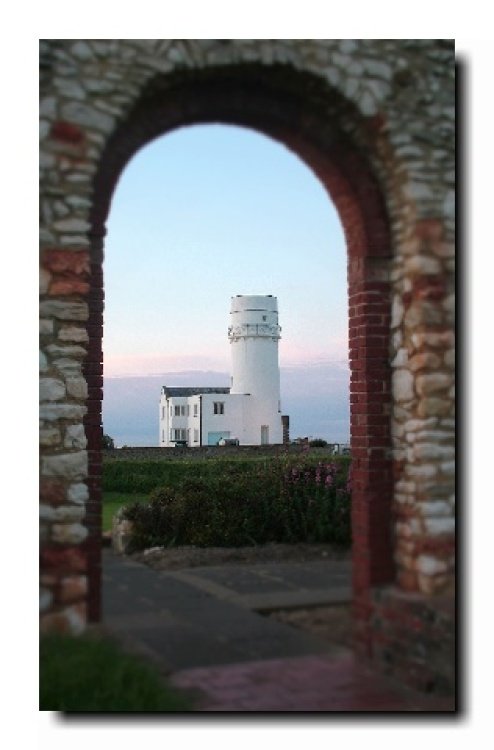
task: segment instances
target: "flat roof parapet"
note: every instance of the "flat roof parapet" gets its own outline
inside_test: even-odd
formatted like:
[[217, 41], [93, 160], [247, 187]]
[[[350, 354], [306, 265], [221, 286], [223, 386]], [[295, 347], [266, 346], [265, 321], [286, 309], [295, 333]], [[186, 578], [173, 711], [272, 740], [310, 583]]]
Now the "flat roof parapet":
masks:
[[163, 396], [172, 397], [186, 397], [195, 395], [219, 393], [220, 394], [230, 394], [230, 387], [171, 387], [163, 386], [161, 391]]

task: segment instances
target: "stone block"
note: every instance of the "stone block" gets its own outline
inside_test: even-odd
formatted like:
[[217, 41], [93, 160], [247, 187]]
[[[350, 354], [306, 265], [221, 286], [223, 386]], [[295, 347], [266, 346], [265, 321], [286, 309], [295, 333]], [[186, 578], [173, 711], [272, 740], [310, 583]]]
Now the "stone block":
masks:
[[446, 365], [452, 369], [455, 367], [455, 350], [453, 349], [449, 350], [444, 353], [444, 361]]
[[61, 115], [64, 120], [86, 127], [95, 129], [100, 132], [110, 134], [113, 130], [115, 119], [114, 117], [105, 113], [98, 111], [93, 105], [79, 102], [68, 102], [61, 107]]
[[441, 360], [438, 354], [430, 352], [422, 352], [414, 355], [409, 361], [410, 369], [414, 372], [424, 369], [431, 370], [439, 368], [441, 364]]
[[393, 298], [391, 312], [391, 328], [395, 328], [401, 325], [403, 319], [404, 311], [404, 307], [402, 299], [400, 295], [395, 295]]
[[430, 501], [420, 502], [417, 507], [422, 515], [430, 517], [433, 516], [444, 516], [451, 517], [452, 513], [451, 506], [449, 502], [442, 500], [438, 500], [436, 501]]
[[56, 300], [41, 301], [40, 308], [40, 313], [41, 317], [49, 318], [53, 317], [61, 320], [86, 321], [88, 318], [89, 312], [87, 303], [83, 302], [73, 302], [69, 301], [63, 302]]
[[455, 531], [455, 518], [446, 516], [442, 517], [426, 517], [424, 520], [426, 530], [429, 535], [437, 536], [438, 535], [454, 535]]
[[49, 427], [47, 428], [41, 428], [39, 432], [39, 440], [40, 446], [47, 447], [53, 447], [61, 444], [61, 433], [59, 429], [55, 427]]
[[400, 348], [397, 352], [395, 357], [393, 359], [391, 365], [396, 368], [402, 367], [406, 367], [408, 360], [408, 350], [405, 348]]
[[75, 635], [79, 635], [83, 633], [86, 627], [86, 618], [84, 609], [76, 605], [56, 612], [51, 612], [43, 615], [40, 619], [40, 631], [42, 634], [47, 633], [57, 633]]
[[45, 96], [40, 99], [39, 106], [39, 113], [41, 117], [46, 117], [50, 119], [54, 118], [56, 114], [56, 98], [53, 96]]
[[87, 577], [82, 575], [77, 576], [71, 576], [65, 577], [61, 580], [57, 598], [60, 603], [69, 603], [78, 601], [86, 597], [88, 589], [88, 584]]
[[421, 443], [415, 445], [413, 449], [413, 456], [416, 461], [428, 461], [437, 459], [442, 460], [453, 457], [455, 452], [454, 446], [441, 446], [434, 443]]
[[87, 444], [84, 427], [83, 425], [70, 425], [65, 429], [64, 446], [65, 448], [84, 449]]
[[48, 291], [51, 279], [51, 275], [45, 268], [40, 268], [39, 273], [39, 291], [40, 295], [45, 295]]
[[438, 424], [438, 420], [435, 416], [431, 418], [421, 419], [412, 419], [408, 420], [405, 424], [405, 428], [407, 432], [417, 432], [421, 430], [434, 427]]
[[88, 334], [86, 328], [82, 327], [70, 326], [62, 326], [58, 333], [58, 339], [63, 342], [80, 343], [88, 343]]
[[456, 473], [456, 462], [454, 461], [447, 461], [440, 464], [441, 472], [447, 476], [449, 476], [454, 477]]
[[58, 476], [70, 479], [82, 479], [87, 476], [88, 460], [86, 451], [79, 451], [71, 453], [59, 454], [51, 456], [46, 456], [42, 458], [42, 472], [43, 476]]
[[71, 46], [71, 50], [72, 54], [79, 59], [83, 61], [92, 60], [95, 56], [95, 54], [89, 45], [85, 41], [79, 40]]
[[446, 574], [426, 575], [418, 574], [418, 581], [419, 591], [424, 594], [431, 595], [438, 594], [450, 588], [453, 581], [453, 576]]
[[447, 572], [449, 565], [444, 561], [428, 555], [420, 555], [415, 562], [415, 568], [420, 573], [428, 576], [437, 574]]
[[392, 373], [392, 391], [395, 400], [399, 402], [406, 402], [412, 400], [414, 397], [414, 392], [413, 387], [414, 383], [412, 374], [408, 370], [402, 369], [398, 369]]
[[77, 523], [73, 524], [54, 524], [52, 528], [52, 540], [56, 543], [74, 545], [80, 544], [88, 537], [88, 530], [84, 525]]
[[443, 203], [443, 210], [445, 216], [453, 219], [455, 218], [455, 190], [449, 190], [446, 194]]
[[60, 506], [55, 509], [52, 509], [52, 516], [50, 520], [60, 523], [70, 523], [82, 521], [85, 515], [85, 507], [81, 505], [66, 505]]
[[404, 521], [398, 521], [396, 525], [396, 532], [398, 537], [402, 537], [406, 539], [409, 539], [422, 533], [422, 527], [420, 522], [418, 518], [411, 517]]
[[75, 483], [70, 486], [67, 492], [67, 496], [68, 502], [78, 505], [83, 505], [88, 501], [89, 497], [89, 491], [87, 485], [83, 483]]
[[68, 573], [87, 572], [87, 559], [86, 554], [83, 549], [71, 546], [45, 545], [40, 549], [40, 566], [43, 571], [53, 571], [57, 573], [62, 570]]
[[429, 256], [421, 255], [415, 255], [407, 258], [407, 271], [411, 273], [425, 275], [434, 275], [440, 273], [441, 269], [441, 264], [437, 259]]
[[63, 504], [65, 502], [66, 494], [66, 486], [63, 481], [56, 479], [49, 479], [42, 477], [40, 479], [40, 500], [44, 503], [56, 506]]
[[419, 300], [412, 303], [405, 314], [405, 323], [410, 328], [415, 328], [421, 325], [428, 326], [438, 326], [443, 324], [443, 312], [441, 306], [432, 302], [428, 302], [423, 300]]
[[41, 378], [39, 382], [39, 389], [40, 401], [44, 402], [49, 401], [58, 401], [64, 398], [66, 393], [65, 385], [62, 381], [51, 378]]
[[40, 521], [39, 524], [39, 543], [40, 547], [44, 545], [49, 542], [50, 536], [50, 526], [48, 523]]
[[411, 334], [411, 339], [413, 344], [416, 349], [429, 348], [429, 347], [434, 348], [448, 349], [453, 347], [455, 343], [455, 336], [453, 330], [445, 330], [440, 332], [430, 331], [418, 332]]
[[390, 64], [384, 60], [379, 60], [369, 59], [365, 61], [364, 65], [366, 73], [370, 74], [370, 76], [383, 79], [387, 81], [391, 81], [393, 70]]
[[48, 404], [41, 404], [39, 410], [39, 416], [41, 420], [48, 421], [68, 420], [81, 421], [87, 411], [87, 407], [81, 405], [71, 404], [52, 403]]
[[68, 395], [80, 400], [86, 400], [88, 393], [88, 387], [85, 378], [81, 377], [66, 377], [66, 383], [67, 391]]
[[39, 517], [40, 521], [45, 522], [50, 522], [54, 520], [55, 514], [55, 510], [52, 506], [48, 505], [40, 504], [39, 507]]
[[[91, 201], [86, 197], [78, 195], [70, 195], [66, 197], [65, 202], [71, 207], [76, 210], [85, 209], [89, 209], [91, 206]], [[96, 152], [93, 156], [97, 156]]]
[[40, 613], [47, 612], [50, 608], [53, 602], [53, 596], [52, 592], [48, 589], [40, 586], [39, 599], [39, 609]]
[[85, 348], [80, 346], [74, 345], [71, 346], [69, 345], [64, 346], [56, 344], [50, 344], [47, 348], [48, 354], [53, 357], [63, 357], [70, 358], [81, 359], [85, 357], [87, 353]]
[[[56, 247], [46, 249], [43, 254], [43, 264], [50, 272], [59, 274], [70, 273], [79, 276], [87, 276], [90, 272], [90, 262], [88, 250], [79, 250], [61, 249]], [[57, 228], [60, 229], [59, 225], [63, 223], [74, 222], [73, 218], [57, 221]]]
[[59, 243], [63, 248], [70, 249], [76, 246], [79, 248], [90, 248], [90, 242], [87, 236], [79, 234], [68, 235], [66, 234], [60, 234], [59, 237]]
[[409, 476], [418, 479], [428, 479], [436, 476], [438, 472], [438, 467], [433, 464], [421, 463], [419, 464], [412, 464], [407, 467], [407, 472]]
[[72, 99], [83, 101], [87, 96], [85, 89], [80, 84], [78, 81], [68, 78], [59, 78], [55, 79], [54, 83], [62, 96]]
[[417, 412], [420, 417], [441, 416], [446, 416], [450, 414], [451, 408], [451, 402], [447, 399], [432, 397], [427, 397], [420, 400], [418, 405]]
[[54, 321], [50, 319], [40, 319], [39, 324], [39, 335], [53, 335], [54, 331]]
[[88, 293], [90, 288], [88, 282], [75, 278], [73, 279], [63, 278], [61, 279], [54, 279], [50, 285], [48, 294], [51, 296], [66, 296], [75, 295], [86, 296]]
[[450, 388], [453, 379], [449, 373], [441, 372], [435, 372], [433, 373], [421, 373], [417, 375], [416, 382], [417, 393], [421, 396], [428, 396], [436, 393], [445, 391]]
[[64, 357], [53, 359], [52, 365], [61, 373], [64, 374], [68, 395], [74, 395], [70, 389], [71, 387], [68, 382], [71, 377], [81, 377], [81, 360], [76, 360]]

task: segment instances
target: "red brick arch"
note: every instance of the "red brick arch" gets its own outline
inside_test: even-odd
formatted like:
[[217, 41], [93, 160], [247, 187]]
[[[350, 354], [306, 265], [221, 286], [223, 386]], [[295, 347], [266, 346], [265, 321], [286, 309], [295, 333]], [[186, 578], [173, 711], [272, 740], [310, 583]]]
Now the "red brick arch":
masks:
[[112, 194], [123, 168], [140, 147], [182, 125], [216, 122], [250, 127], [279, 141], [295, 152], [321, 180], [337, 209], [345, 232], [348, 255], [349, 328], [351, 379], [351, 441], [353, 461], [353, 580], [356, 606], [364, 615], [369, 588], [394, 580], [391, 531], [392, 478], [390, 424], [391, 406], [389, 348], [390, 296], [388, 264], [391, 253], [390, 233], [382, 191], [365, 155], [345, 132], [353, 125], [363, 127], [356, 112], [317, 77], [280, 66], [243, 65], [157, 77], [148, 86], [131, 112], [108, 140], [95, 177], [91, 222], [92, 248], [89, 333], [90, 340], [85, 372], [89, 387], [88, 413], [85, 421], [89, 455], [90, 516], [92, 570], [91, 574], [90, 619], [99, 617], [99, 536], [101, 488], [101, 437], [103, 298], [103, 237]]

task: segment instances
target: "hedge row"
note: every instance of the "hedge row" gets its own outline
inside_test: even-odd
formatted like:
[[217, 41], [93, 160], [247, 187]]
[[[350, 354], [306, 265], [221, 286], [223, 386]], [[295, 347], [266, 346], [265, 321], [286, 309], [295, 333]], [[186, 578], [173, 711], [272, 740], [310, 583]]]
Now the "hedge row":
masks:
[[296, 462], [279, 460], [252, 467], [247, 471], [240, 465], [229, 466], [206, 475], [198, 473], [155, 489], [151, 494], [149, 503], [138, 503], [122, 508], [121, 516], [134, 522], [133, 550], [154, 546], [194, 545], [202, 547], [213, 546], [241, 546], [273, 542], [284, 543], [331, 543], [348, 547], [351, 541], [350, 520], [350, 490], [348, 478], [348, 461], [313, 462], [299, 458]]

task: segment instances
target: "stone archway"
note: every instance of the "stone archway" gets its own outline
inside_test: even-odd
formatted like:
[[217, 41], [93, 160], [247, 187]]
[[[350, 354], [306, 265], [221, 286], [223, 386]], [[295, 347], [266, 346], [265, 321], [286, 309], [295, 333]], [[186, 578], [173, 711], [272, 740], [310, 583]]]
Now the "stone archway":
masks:
[[[447, 40], [51, 40], [41, 42], [41, 215], [40, 294], [41, 596], [42, 628], [80, 630], [99, 615], [100, 513], [103, 285], [102, 265], [105, 222], [113, 189], [125, 164], [140, 146], [182, 124], [218, 121], [255, 128], [291, 148], [324, 184], [338, 211], [346, 236], [348, 259], [353, 476], [354, 600], [361, 649], [399, 673], [411, 662], [415, 671], [428, 671], [437, 654], [437, 630], [446, 634], [445, 649], [453, 661], [451, 618], [437, 612], [437, 596], [452, 593], [454, 562], [454, 44]], [[420, 629], [422, 642], [414, 651], [414, 640]]]
[[[252, 127], [284, 143], [304, 160], [323, 183], [339, 211], [346, 237], [348, 252], [349, 323], [351, 379], [351, 425], [353, 504], [353, 577], [356, 611], [361, 619], [369, 611], [368, 597], [371, 587], [393, 582], [394, 574], [391, 528], [392, 473], [390, 427], [391, 400], [389, 354], [390, 292], [389, 280], [390, 234], [383, 199], [377, 181], [364, 157], [339, 128], [336, 113], [343, 103], [330, 101], [335, 112], [329, 121], [327, 113], [328, 92], [311, 75], [288, 73], [282, 66], [266, 72], [261, 66], [237, 66], [230, 68], [210, 69], [201, 74], [175, 76], [155, 80], [142, 95], [127, 119], [112, 135], [101, 158], [96, 175], [91, 217], [91, 268], [89, 359], [84, 366], [90, 392], [95, 393], [102, 383], [101, 360], [103, 283], [102, 251], [106, 219], [113, 189], [124, 166], [137, 150], [154, 138], [183, 125], [208, 122], [220, 122]], [[98, 494], [101, 467], [100, 428], [101, 403], [99, 399], [90, 400], [86, 424], [91, 489]], [[97, 551], [95, 547], [91, 610], [92, 617], [98, 617]]]

